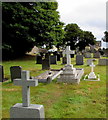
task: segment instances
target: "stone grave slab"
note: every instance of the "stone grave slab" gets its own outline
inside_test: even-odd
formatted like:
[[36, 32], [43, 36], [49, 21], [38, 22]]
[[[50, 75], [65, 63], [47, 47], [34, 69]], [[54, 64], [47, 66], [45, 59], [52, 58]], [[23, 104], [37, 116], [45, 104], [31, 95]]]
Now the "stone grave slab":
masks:
[[70, 72], [68, 74], [68, 72], [64, 74], [63, 72], [61, 73], [59, 78], [58, 78], [57, 82], [61, 83], [63, 83], [61, 82], [66, 83], [79, 84], [80, 83], [80, 79], [81, 79], [84, 73], [84, 69], [82, 68], [76, 68], [76, 72], [75, 70], [76, 75]]
[[83, 65], [84, 64], [83, 55], [76, 55], [76, 65]]
[[43, 73], [38, 76], [34, 77], [34, 78], [38, 80], [39, 83], [51, 83], [52, 81], [53, 80], [57, 77], [62, 73], [62, 70], [60, 69], [52, 69], [49, 71], [47, 71]]
[[99, 59], [98, 61], [98, 65], [108, 66], [108, 59]]
[[21, 66], [11, 66], [10, 69], [11, 78], [12, 82], [14, 80], [12, 79], [21, 78], [21, 74], [22, 68]]

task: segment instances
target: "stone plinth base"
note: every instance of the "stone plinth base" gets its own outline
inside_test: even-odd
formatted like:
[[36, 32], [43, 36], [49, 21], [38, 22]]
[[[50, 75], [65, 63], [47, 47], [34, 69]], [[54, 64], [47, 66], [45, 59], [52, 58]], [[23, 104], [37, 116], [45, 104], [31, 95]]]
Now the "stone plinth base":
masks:
[[68, 68], [64, 69], [62, 73], [61, 72], [60, 76], [57, 81], [59, 82], [70, 83], [74, 83], [79, 84], [81, 78], [84, 73], [84, 70], [82, 69], [74, 69], [76, 68], [69, 69], [71, 68], [67, 69]]
[[17, 118], [35, 118], [33, 119], [38, 118], [43, 118], [44, 119], [45, 118], [44, 113], [44, 109], [43, 105], [32, 104], [28, 107], [23, 107], [21, 103], [19, 103], [15, 104], [12, 108], [11, 106], [10, 113], [10, 118], [11, 120]]

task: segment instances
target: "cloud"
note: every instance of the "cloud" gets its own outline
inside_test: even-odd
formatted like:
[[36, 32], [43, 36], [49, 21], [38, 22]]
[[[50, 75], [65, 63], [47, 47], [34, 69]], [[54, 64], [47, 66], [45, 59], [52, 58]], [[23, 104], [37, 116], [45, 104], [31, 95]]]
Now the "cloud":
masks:
[[62, 21], [67, 24], [72, 23], [77, 23], [81, 28], [82, 29], [84, 30], [93, 32], [94, 35], [98, 40], [102, 38], [104, 34], [103, 33], [106, 29], [106, 0], [57, 0], [57, 1], [59, 5], [58, 12], [59, 10], [61, 18], [60, 16], [61, 21]]

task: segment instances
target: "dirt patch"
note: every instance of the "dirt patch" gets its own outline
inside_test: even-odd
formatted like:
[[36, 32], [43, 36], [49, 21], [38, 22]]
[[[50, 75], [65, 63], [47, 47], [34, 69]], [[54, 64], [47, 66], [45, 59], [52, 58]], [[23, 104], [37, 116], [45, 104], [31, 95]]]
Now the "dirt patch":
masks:
[[19, 91], [19, 89], [15, 89], [13, 88], [11, 89], [2, 89], [2, 91], [15, 91], [13, 92], [18, 91]]

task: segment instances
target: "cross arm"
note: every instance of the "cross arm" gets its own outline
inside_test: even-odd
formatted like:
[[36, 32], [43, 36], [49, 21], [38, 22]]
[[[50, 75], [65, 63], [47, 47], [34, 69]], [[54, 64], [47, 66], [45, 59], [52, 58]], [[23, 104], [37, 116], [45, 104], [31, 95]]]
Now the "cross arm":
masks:
[[22, 80], [20, 79], [14, 79], [13, 81], [14, 85], [22, 86]]
[[32, 80], [30, 79], [28, 80], [27, 81], [27, 86], [38, 86], [38, 80], [36, 79]]

